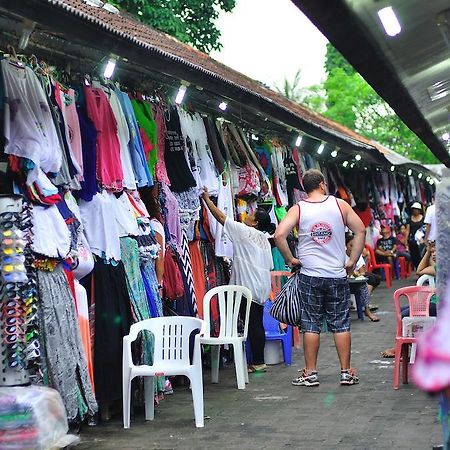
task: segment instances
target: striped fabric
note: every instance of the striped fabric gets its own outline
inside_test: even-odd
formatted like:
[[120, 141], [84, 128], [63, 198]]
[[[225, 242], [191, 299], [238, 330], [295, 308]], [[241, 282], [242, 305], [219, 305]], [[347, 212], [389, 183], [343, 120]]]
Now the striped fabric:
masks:
[[299, 272], [297, 272], [288, 278], [288, 280], [276, 297], [270, 310], [270, 314], [276, 319], [281, 322], [289, 325], [296, 326], [300, 326], [301, 312], [300, 289], [300, 276]]
[[192, 271], [192, 266], [189, 249], [187, 234], [185, 228], [182, 231], [181, 249], [180, 256], [184, 275], [185, 275], [189, 291], [187, 297], [191, 301], [193, 310], [196, 318], [197, 316], [198, 318], [197, 301], [194, 288], [193, 274]]

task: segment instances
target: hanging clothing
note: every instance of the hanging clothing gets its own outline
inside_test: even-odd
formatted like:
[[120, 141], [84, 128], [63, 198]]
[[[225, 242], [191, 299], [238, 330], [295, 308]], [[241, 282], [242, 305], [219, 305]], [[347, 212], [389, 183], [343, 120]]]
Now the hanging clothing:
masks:
[[82, 142], [80, 126], [75, 99], [75, 92], [73, 89], [69, 89], [64, 95], [65, 100], [66, 98], [65, 108], [63, 112], [68, 130], [68, 136], [72, 152], [80, 171], [79, 180], [83, 180], [83, 165]]
[[166, 124], [165, 149], [164, 157], [168, 175], [171, 183], [171, 190], [174, 192], [180, 192], [185, 191], [196, 186], [195, 180], [189, 168], [185, 157], [184, 148], [184, 142], [181, 130], [180, 121], [177, 108], [175, 107], [171, 107], [168, 113]]
[[85, 230], [85, 235], [92, 252], [96, 255], [107, 260], [111, 260], [120, 261], [120, 250], [119, 231], [116, 223], [115, 216], [111, 214], [114, 210], [113, 202], [116, 200], [112, 199], [113, 194], [104, 191], [101, 193], [97, 193], [89, 203], [81, 199], [79, 205], [83, 225]]
[[38, 310], [41, 320], [43, 338], [45, 342], [46, 362], [50, 385], [60, 393], [64, 403], [69, 421], [74, 420], [79, 416], [83, 419], [85, 410], [91, 417], [98, 409], [91, 385], [75, 310], [75, 303], [69, 287], [67, 278], [62, 267], [58, 266], [52, 272], [37, 270], [38, 289], [40, 306]]
[[138, 123], [148, 139], [150, 145], [147, 148], [146, 158], [147, 160], [149, 170], [152, 176], [155, 176], [155, 166], [158, 160], [157, 139], [157, 125], [153, 117], [152, 109], [150, 103], [132, 98], [131, 103]]
[[136, 182], [138, 187], [149, 186], [153, 186], [153, 178], [150, 172], [147, 164], [143, 145], [138, 125], [130, 99], [127, 93], [116, 90], [117, 95], [127, 122], [130, 137], [129, 144], [129, 150], [131, 157]]
[[203, 318], [203, 299], [206, 293], [206, 288], [205, 269], [202, 257], [198, 239], [189, 243], [189, 249], [192, 267], [192, 271], [194, 288], [195, 295], [197, 302], [198, 317]]
[[183, 229], [182, 236], [182, 241], [180, 257], [180, 261], [182, 268], [184, 276], [185, 288], [185, 297], [190, 306], [189, 310], [190, 310], [192, 316], [198, 316], [197, 301], [194, 288], [194, 281], [192, 271], [192, 264], [190, 256], [187, 235]]
[[123, 186], [123, 173], [120, 155], [120, 145], [118, 137], [118, 131], [116, 118], [106, 95], [102, 89], [86, 86], [84, 90], [87, 114], [94, 124], [97, 132], [97, 158], [96, 162], [97, 174], [97, 178], [100, 184], [105, 188], [112, 191], [121, 190]]
[[157, 138], [158, 158], [157, 162], [155, 166], [155, 176], [158, 181], [167, 185], [170, 186], [170, 181], [167, 172], [165, 164], [165, 136], [166, 130], [164, 116], [164, 109], [160, 106], [155, 106], [155, 120], [157, 127]]
[[2, 74], [5, 100], [4, 107], [4, 120], [5, 154], [14, 155], [31, 160], [33, 164], [28, 173], [27, 180], [28, 186], [37, 180], [39, 173], [58, 173], [62, 164], [62, 149], [56, 133], [55, 125], [47, 98], [35, 73], [27, 66], [20, 66], [4, 58], [0, 63]]
[[68, 255], [71, 249], [71, 234], [64, 219], [55, 205], [47, 207], [45, 206], [35, 205], [33, 208], [32, 220], [33, 224], [33, 233], [32, 248], [34, 252], [52, 258], [65, 259]]
[[116, 92], [107, 88], [103, 90], [109, 97], [110, 105], [117, 123], [117, 131], [120, 147], [120, 158], [123, 174], [123, 187], [130, 190], [136, 190], [136, 183], [129, 146], [130, 140], [130, 135], [127, 121], [122, 108], [120, 101]]
[[122, 399], [122, 359], [123, 337], [128, 335], [132, 321], [129, 296], [126, 283], [126, 278], [123, 263], [120, 262], [115, 266], [97, 258], [93, 273], [94, 280], [95, 316], [94, 363], [94, 370], [96, 393], [97, 400], [100, 404], [113, 402]]
[[96, 174], [96, 170], [97, 150], [96, 146], [97, 138], [97, 131], [94, 124], [87, 116], [81, 105], [77, 105], [77, 112], [80, 128], [82, 149], [83, 167], [83, 177], [80, 182], [81, 188], [76, 194], [78, 198], [88, 201], [92, 200], [92, 197], [97, 193], [98, 189]]

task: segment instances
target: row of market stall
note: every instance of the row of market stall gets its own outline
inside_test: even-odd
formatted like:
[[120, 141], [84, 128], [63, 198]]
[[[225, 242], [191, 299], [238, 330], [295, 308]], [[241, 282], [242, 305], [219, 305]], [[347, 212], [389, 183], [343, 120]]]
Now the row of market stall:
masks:
[[[170, 313], [202, 316], [202, 296], [211, 288], [227, 282], [234, 251], [221, 226], [206, 211], [199, 198], [204, 186], [228, 215], [241, 220], [258, 206], [267, 208], [275, 225], [284, 217], [288, 208], [304, 197], [301, 174], [314, 167], [324, 172], [331, 193], [348, 201], [369, 228], [380, 222], [398, 223], [406, 219], [411, 202], [431, 203], [437, 176], [428, 169], [391, 152], [345, 128], [311, 112], [188, 47], [125, 16], [87, 5], [83, 0], [30, 0], [13, 5], [2, 0], [0, 4], [0, 43], [4, 52], [0, 73], [4, 92], [2, 110], [4, 149], [1, 168], [5, 171], [0, 192], [12, 201], [0, 205], [13, 254], [11, 271], [3, 270], [3, 284], [19, 294], [8, 317], [18, 317], [18, 311], [26, 311], [16, 340], [8, 322], [3, 321], [4, 375], [0, 384], [9, 385], [29, 381], [50, 385], [60, 392], [70, 421], [94, 415], [99, 406], [105, 411], [121, 399], [121, 342], [133, 322]], [[137, 360], [151, 364], [152, 337], [144, 336], [135, 350]], [[33, 233], [24, 245], [23, 232], [31, 221]], [[155, 393], [158, 397], [167, 387], [162, 377]], [[32, 27], [28, 44], [23, 46], [23, 33]], [[23, 48], [19, 56], [13, 49], [20, 41]], [[214, 328], [219, 326], [218, 312], [214, 312]], [[276, 266], [284, 267], [275, 251]]]

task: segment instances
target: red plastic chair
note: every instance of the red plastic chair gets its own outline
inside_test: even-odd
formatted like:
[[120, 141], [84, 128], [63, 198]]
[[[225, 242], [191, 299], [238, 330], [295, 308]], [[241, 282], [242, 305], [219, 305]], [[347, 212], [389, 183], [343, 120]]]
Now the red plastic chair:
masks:
[[398, 259], [399, 264], [400, 268], [400, 278], [402, 279], [406, 279], [407, 277], [407, 267], [406, 258], [402, 256], [399, 256]]
[[384, 270], [385, 279], [387, 284], [387, 287], [390, 288], [392, 287], [392, 279], [391, 268], [390, 264], [384, 263], [376, 263], [376, 255], [374, 249], [370, 245], [366, 244], [365, 247], [369, 252], [370, 256], [367, 262], [367, 271], [372, 272], [377, 269], [381, 269]]
[[393, 381], [393, 389], [398, 389], [400, 381], [400, 363], [402, 360], [403, 378], [403, 384], [408, 383], [409, 349], [410, 344], [416, 343], [417, 339], [414, 337], [403, 337], [403, 326], [401, 314], [401, 297], [405, 296], [408, 302], [409, 308], [409, 317], [429, 317], [429, 312], [430, 298], [435, 294], [435, 289], [428, 286], [410, 286], [396, 290], [393, 297], [394, 301], [397, 323], [394, 366]]
[[271, 287], [272, 287], [270, 296], [270, 300], [274, 300], [276, 296], [281, 290], [287, 280], [287, 278], [291, 276], [292, 274], [291, 272], [285, 271], [271, 271]]

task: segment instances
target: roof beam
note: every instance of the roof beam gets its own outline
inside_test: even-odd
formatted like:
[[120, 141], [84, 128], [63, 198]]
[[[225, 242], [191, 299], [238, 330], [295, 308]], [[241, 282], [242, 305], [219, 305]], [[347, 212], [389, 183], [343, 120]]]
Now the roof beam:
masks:
[[353, 66], [378, 93], [394, 110], [403, 121], [428, 147], [437, 158], [448, 167], [450, 167], [450, 156], [443, 143], [435, 134], [396, 73], [394, 68], [356, 14], [352, 11], [344, 0], [291, 0], [314, 24], [328, 39], [334, 47], [342, 53]]

